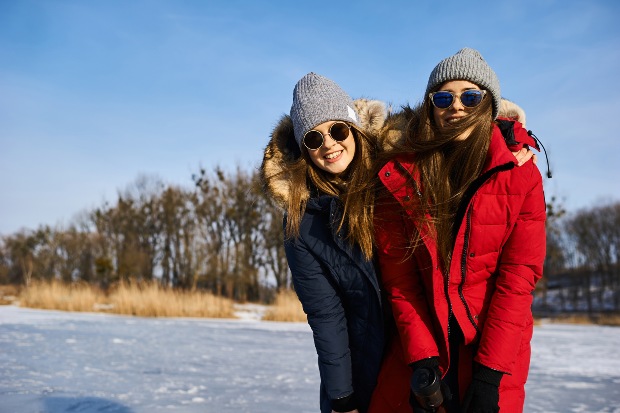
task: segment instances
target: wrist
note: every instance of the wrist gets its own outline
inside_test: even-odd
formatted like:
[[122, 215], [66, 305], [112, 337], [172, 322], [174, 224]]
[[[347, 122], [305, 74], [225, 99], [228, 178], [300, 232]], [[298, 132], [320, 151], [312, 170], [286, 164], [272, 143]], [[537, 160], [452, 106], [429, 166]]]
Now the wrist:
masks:
[[481, 364], [476, 363], [473, 379], [480, 381], [499, 387], [502, 378], [504, 374], [503, 372], [496, 370], [490, 368]]
[[440, 369], [439, 368], [439, 357], [435, 356], [433, 357], [427, 358], [419, 360], [409, 364], [413, 371], [420, 368], [432, 368], [436, 370]]

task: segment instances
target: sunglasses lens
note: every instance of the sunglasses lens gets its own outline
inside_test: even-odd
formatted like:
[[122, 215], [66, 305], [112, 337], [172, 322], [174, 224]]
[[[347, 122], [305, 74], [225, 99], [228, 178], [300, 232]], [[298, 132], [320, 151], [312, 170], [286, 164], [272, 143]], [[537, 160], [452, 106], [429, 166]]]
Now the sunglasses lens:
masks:
[[461, 94], [460, 98], [463, 106], [470, 107], [474, 107], [481, 103], [483, 96], [482, 91], [478, 90], [470, 90]]
[[303, 142], [306, 147], [311, 150], [315, 150], [320, 148], [323, 143], [323, 135], [319, 132], [314, 130], [310, 130], [309, 132], [305, 134]]
[[443, 109], [447, 108], [451, 106], [453, 102], [453, 96], [451, 93], [447, 92], [440, 91], [433, 94], [432, 99], [434, 105], [438, 108]]
[[345, 123], [339, 122], [335, 122], [337, 123], [332, 124], [330, 128], [330, 134], [333, 139], [339, 142], [343, 141], [348, 138], [349, 134], [349, 128]]

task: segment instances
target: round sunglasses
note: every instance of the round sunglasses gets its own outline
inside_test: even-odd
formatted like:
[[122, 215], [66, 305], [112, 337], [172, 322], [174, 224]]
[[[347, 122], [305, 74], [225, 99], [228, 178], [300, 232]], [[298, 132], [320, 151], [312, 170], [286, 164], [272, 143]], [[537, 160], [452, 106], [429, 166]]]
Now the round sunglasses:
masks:
[[350, 133], [350, 126], [343, 122], [334, 122], [329, 128], [329, 132], [325, 134], [313, 129], [304, 134], [303, 143], [306, 148], [310, 150], [317, 150], [321, 148], [324, 142], [324, 136], [328, 135], [337, 142], [341, 142], [347, 139]]
[[456, 96], [454, 93], [447, 91], [440, 91], [429, 93], [429, 97], [434, 106], [439, 109], [447, 109], [451, 107], [458, 96], [463, 106], [470, 108], [475, 107], [481, 103], [486, 94], [487, 90], [468, 90]]

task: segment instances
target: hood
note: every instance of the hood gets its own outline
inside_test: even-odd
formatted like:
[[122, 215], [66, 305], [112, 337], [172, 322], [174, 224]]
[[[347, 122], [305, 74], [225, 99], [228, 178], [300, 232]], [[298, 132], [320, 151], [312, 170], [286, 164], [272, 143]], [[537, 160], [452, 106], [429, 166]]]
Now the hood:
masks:
[[[260, 170], [260, 175], [264, 190], [279, 208], [285, 209], [288, 204], [288, 198], [291, 181], [290, 168], [301, 156], [301, 151], [295, 139], [293, 124], [289, 115], [283, 115], [272, 132], [270, 140], [264, 151], [264, 155]], [[358, 99], [354, 101], [354, 106], [359, 118], [360, 129], [371, 139], [379, 139], [380, 132], [383, 127], [387, 114], [386, 106], [383, 102], [376, 100]], [[307, 200], [310, 196], [308, 190], [303, 199]]]
[[497, 117], [501, 117], [520, 122], [525, 129], [526, 127], [526, 115], [523, 109], [519, 106], [513, 102], [506, 99], [502, 99], [501, 102], [499, 116]]

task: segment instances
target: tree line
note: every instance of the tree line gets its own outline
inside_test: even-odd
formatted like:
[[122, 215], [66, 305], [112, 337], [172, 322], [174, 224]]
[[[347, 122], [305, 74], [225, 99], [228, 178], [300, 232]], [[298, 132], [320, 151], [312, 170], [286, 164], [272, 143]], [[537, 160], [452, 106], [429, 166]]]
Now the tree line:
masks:
[[[232, 172], [216, 167], [209, 171], [202, 169], [192, 177], [193, 185], [189, 187], [165, 185], [156, 178], [143, 176], [118, 194], [116, 201], [84, 212], [65, 228], [44, 225], [35, 230], [24, 229], [0, 238], [0, 282], [27, 285], [34, 280], [60, 280], [67, 283], [78, 282], [93, 284], [105, 289], [121, 281], [155, 281], [170, 287], [191, 290], [200, 289], [241, 301], [269, 301], [278, 290], [293, 288], [283, 247], [282, 212], [269, 201], [260, 184], [258, 170], [248, 171], [238, 168]], [[544, 278], [538, 285], [534, 307], [540, 311], [620, 311], [620, 202], [610, 202], [568, 214], [554, 197], [547, 204], [547, 253]]]
[[119, 194], [114, 204], [107, 203], [91, 211], [85, 211], [66, 228], [42, 226], [35, 230], [22, 230], [2, 238], [0, 242], [0, 282], [27, 285], [33, 280], [60, 280], [67, 283], [82, 282], [94, 284], [106, 289], [121, 281], [156, 281], [166, 286], [189, 290], [200, 289], [241, 301], [266, 301], [277, 290], [290, 287], [291, 281], [283, 248], [282, 213], [270, 203], [260, 186], [257, 171], [250, 173], [239, 168], [231, 173], [217, 167], [212, 172], [202, 169], [192, 177], [193, 186], [189, 188], [163, 184], [156, 178], [142, 176]]
[[616, 312], [620, 311], [620, 202], [607, 202], [569, 214], [552, 198], [547, 207], [547, 252], [544, 270], [544, 277], [539, 285], [534, 307], [542, 313], [557, 312], [580, 312], [587, 313]]

